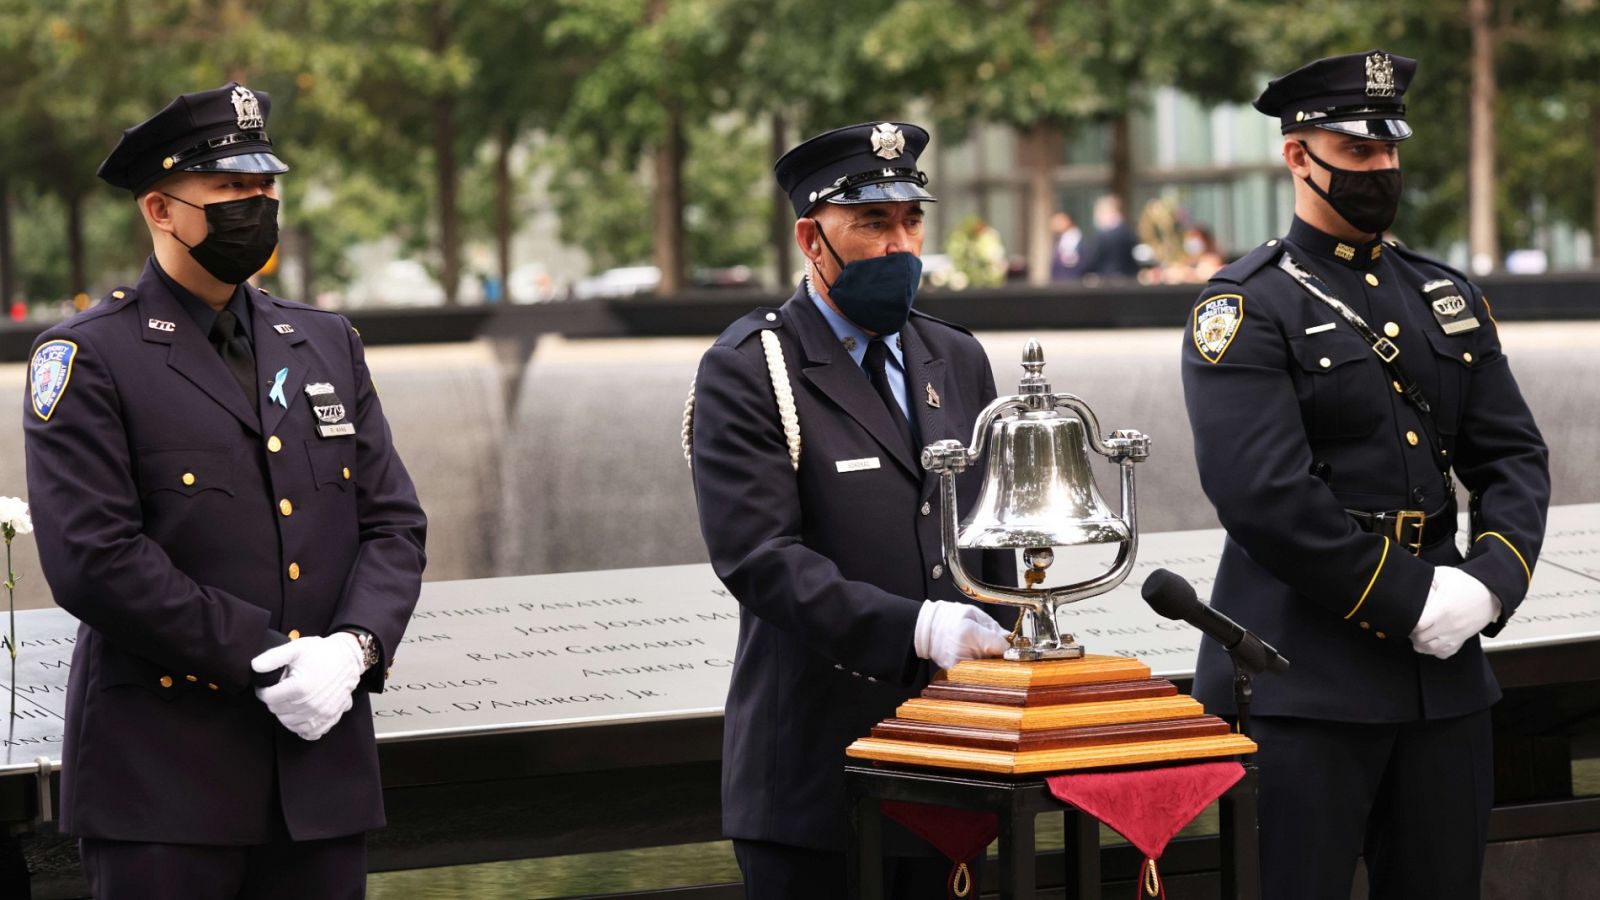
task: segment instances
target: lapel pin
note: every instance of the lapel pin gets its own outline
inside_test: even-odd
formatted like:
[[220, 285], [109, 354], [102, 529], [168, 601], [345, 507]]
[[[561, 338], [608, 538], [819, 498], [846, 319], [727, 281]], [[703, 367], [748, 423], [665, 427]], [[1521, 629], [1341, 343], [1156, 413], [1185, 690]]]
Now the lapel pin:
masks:
[[285, 366], [276, 373], [273, 384], [269, 393], [269, 400], [277, 403], [287, 410], [288, 402], [283, 390], [286, 379], [290, 370]]
[[286, 324], [274, 324], [273, 329], [279, 334], [286, 335], [295, 333], [293, 326], [285, 323]]
[[937, 409], [941, 407], [941, 403], [939, 395], [930, 382], [925, 386], [927, 395], [926, 402], [928, 407]]

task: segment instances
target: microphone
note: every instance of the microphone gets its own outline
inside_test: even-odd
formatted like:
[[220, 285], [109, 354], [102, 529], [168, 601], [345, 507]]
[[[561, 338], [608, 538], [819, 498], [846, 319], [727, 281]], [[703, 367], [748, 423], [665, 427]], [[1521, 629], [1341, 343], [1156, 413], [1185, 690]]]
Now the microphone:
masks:
[[1144, 582], [1140, 593], [1154, 611], [1166, 618], [1186, 622], [1216, 640], [1252, 671], [1270, 671], [1281, 674], [1289, 669], [1289, 661], [1271, 646], [1226, 616], [1198, 600], [1195, 590], [1185, 579], [1166, 569], [1157, 569]]

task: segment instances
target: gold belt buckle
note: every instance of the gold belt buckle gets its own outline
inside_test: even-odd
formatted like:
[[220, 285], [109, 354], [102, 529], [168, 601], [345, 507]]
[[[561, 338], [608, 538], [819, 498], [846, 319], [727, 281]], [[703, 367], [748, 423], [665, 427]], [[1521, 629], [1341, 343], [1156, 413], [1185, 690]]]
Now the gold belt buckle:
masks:
[[[1426, 518], [1426, 512], [1414, 510], [1402, 510], [1396, 512], [1395, 537], [1397, 542], [1409, 549], [1415, 555], [1420, 555], [1423, 543]], [[1408, 523], [1414, 524], [1415, 532], [1415, 541], [1407, 540], [1405, 532]]]

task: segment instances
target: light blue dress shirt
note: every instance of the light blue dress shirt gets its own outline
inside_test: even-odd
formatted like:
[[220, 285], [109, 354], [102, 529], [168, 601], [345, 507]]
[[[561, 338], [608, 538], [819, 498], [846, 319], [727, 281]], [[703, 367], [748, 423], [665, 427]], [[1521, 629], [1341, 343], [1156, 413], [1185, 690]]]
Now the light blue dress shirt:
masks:
[[[866, 332], [833, 309], [815, 290], [808, 280], [807, 285], [808, 294], [838, 339], [858, 366], [862, 366], [868, 343], [871, 339]], [[907, 421], [910, 421], [903, 353], [898, 338], [898, 333], [881, 336], [888, 350], [886, 372], [892, 393]]]

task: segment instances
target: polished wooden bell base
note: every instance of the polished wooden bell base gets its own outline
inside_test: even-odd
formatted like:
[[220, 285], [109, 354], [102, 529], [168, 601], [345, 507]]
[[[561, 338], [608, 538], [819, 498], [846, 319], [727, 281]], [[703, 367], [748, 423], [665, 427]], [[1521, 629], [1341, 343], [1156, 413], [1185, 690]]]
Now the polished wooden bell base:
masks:
[[894, 717], [875, 726], [871, 736], [857, 740], [846, 749], [849, 757], [893, 763], [1017, 775], [1230, 757], [1254, 752], [1257, 746], [1245, 736], [1234, 734], [1225, 721], [1206, 714], [1198, 702], [1180, 694], [1168, 680], [1151, 678], [1149, 667], [1132, 658], [1089, 655], [1080, 659], [1027, 662], [983, 660], [960, 662], [916, 697], [901, 704]]

